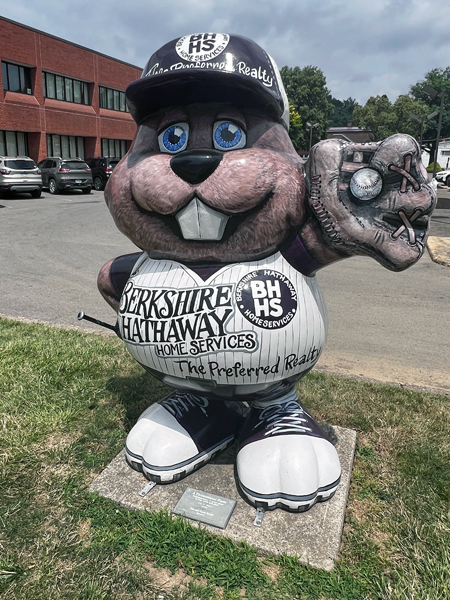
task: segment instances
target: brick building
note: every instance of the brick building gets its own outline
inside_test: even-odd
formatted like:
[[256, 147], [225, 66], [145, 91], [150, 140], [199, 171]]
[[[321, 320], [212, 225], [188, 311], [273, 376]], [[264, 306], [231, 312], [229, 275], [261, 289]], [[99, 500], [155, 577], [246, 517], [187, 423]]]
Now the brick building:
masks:
[[135, 124], [126, 107], [124, 91], [130, 82], [140, 77], [142, 69], [10, 20], [0, 17], [0, 56], [2, 64], [0, 94], [0, 155], [28, 155], [37, 162], [47, 156], [76, 157], [86, 158], [93, 156], [124, 156], [135, 133]]
[[344, 141], [358, 143], [364, 143], [371, 142], [375, 140], [373, 133], [369, 130], [349, 125], [350, 126], [334, 127], [330, 127], [327, 131], [327, 138], [330, 139], [334, 138], [341, 139]]

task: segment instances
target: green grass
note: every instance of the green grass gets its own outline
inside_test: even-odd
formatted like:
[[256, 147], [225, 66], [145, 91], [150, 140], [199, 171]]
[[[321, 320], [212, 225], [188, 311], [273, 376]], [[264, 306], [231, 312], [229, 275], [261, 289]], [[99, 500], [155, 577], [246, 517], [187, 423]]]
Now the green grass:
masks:
[[165, 513], [131, 512], [88, 492], [89, 483], [123, 447], [126, 434], [144, 407], [163, 396], [165, 388], [130, 359], [119, 340], [0, 319], [0, 597], [10, 600], [96, 599], [208, 598], [277, 600], [287, 598], [326, 600], [402, 599], [441, 600], [450, 597], [450, 415], [448, 397], [311, 373], [298, 386], [303, 401], [320, 420], [358, 430], [358, 441], [340, 557], [334, 570], [329, 573], [304, 566], [297, 559], [287, 556], [260, 558], [254, 548], [214, 536], [184, 520]]

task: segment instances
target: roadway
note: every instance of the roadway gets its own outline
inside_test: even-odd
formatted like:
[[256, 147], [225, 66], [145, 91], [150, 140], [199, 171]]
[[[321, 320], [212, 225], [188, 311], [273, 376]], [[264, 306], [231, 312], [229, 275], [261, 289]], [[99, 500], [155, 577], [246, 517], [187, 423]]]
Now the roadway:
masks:
[[[330, 324], [328, 341], [317, 368], [328, 372], [411, 386], [433, 389], [450, 394], [450, 268], [434, 263], [427, 253], [419, 263], [403, 273], [391, 273], [369, 258], [354, 257], [324, 269], [317, 275], [328, 305]], [[103, 200], [103, 193], [93, 191], [88, 197], [76, 192], [54, 196], [45, 191], [40, 199], [32, 199], [28, 196], [0, 200], [0, 276], [2, 284], [0, 315], [62, 326], [101, 331], [97, 326], [77, 321], [76, 316], [80, 309], [97, 318], [114, 323], [114, 313], [99, 295], [96, 286], [97, 272], [106, 261], [118, 255], [135, 251], [135, 246], [117, 230]], [[440, 207], [432, 217], [431, 235], [450, 238], [450, 192], [439, 190]]]

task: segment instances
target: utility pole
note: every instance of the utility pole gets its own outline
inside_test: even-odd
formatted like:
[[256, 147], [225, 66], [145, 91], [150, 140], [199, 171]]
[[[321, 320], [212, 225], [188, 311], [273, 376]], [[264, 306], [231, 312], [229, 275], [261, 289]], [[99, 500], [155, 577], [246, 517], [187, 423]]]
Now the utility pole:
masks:
[[314, 123], [316, 124], [312, 125], [308, 122], [306, 124], [307, 126], [310, 130], [309, 150], [309, 151], [311, 150], [312, 142], [312, 137], [313, 129], [319, 126], [319, 123]]
[[429, 120], [439, 114], [439, 111], [435, 111], [430, 114], [424, 117], [419, 117], [419, 116], [412, 113], [409, 114], [410, 118], [419, 122], [421, 126], [420, 129], [419, 146], [422, 151], [423, 134], [424, 124], [425, 120]]
[[422, 89], [427, 94], [432, 98], [439, 96], [441, 100], [440, 104], [439, 117], [437, 132], [435, 154], [433, 164], [433, 178], [435, 178], [436, 174], [437, 160], [441, 130], [444, 102], [446, 95], [444, 92], [438, 93], [438, 91], [428, 85], [424, 85]]

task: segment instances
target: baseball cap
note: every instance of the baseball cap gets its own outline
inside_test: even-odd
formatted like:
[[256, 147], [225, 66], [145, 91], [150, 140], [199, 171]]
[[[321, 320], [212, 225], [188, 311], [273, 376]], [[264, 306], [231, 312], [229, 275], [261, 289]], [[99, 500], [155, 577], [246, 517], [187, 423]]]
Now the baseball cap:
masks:
[[166, 44], [151, 56], [143, 71], [141, 78], [129, 84], [126, 90], [127, 102], [130, 112], [137, 124], [142, 123], [147, 117], [163, 108], [198, 103], [209, 103], [218, 102], [229, 103], [239, 108], [252, 108], [260, 110], [289, 128], [289, 104], [277, 65], [274, 61], [258, 44], [243, 36], [219, 33], [201, 33], [183, 36]]

